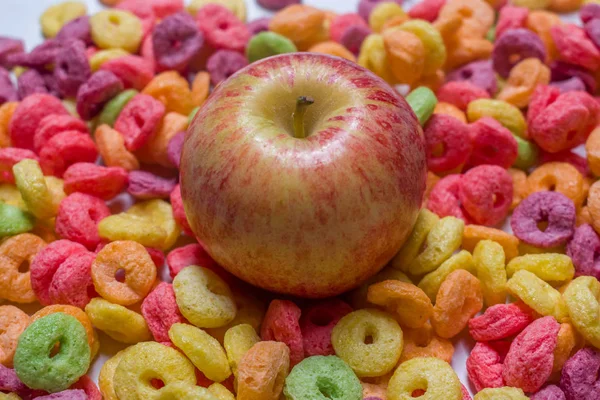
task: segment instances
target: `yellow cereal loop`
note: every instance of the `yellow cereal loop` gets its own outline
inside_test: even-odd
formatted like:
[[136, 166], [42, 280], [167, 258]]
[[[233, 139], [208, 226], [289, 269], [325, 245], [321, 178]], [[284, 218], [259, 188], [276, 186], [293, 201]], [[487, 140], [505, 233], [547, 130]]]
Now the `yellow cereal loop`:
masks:
[[215, 396], [206, 388], [195, 385], [196, 384], [191, 385], [187, 383], [179, 381], [176, 381], [169, 384], [157, 391], [151, 400], [220, 400]]
[[529, 398], [524, 394], [523, 390], [519, 388], [507, 387], [500, 388], [486, 388], [482, 390], [475, 395], [473, 399], [476, 400], [528, 400]]
[[[195, 387], [196, 379], [193, 365], [186, 357], [176, 350], [156, 342], [145, 342], [136, 344], [128, 349], [122, 357], [116, 369], [114, 376], [114, 383], [115, 391], [119, 400], [132, 400], [153, 399], [157, 391], [151, 384], [152, 379], [157, 379], [163, 382], [166, 387], [176, 382]], [[174, 399], [178, 397], [166, 397], [162, 399]]]
[[425, 47], [425, 62], [423, 71], [423, 75], [431, 75], [436, 73], [436, 71], [442, 67], [446, 61], [446, 49], [442, 37], [437, 29], [433, 25], [426, 21], [422, 20], [414, 19], [401, 24], [398, 28], [393, 28], [410, 32], [419, 37]]
[[367, 299], [368, 288], [373, 284], [388, 280], [395, 280], [407, 283], [412, 283], [409, 277], [402, 272], [391, 267], [387, 267], [367, 280], [359, 287], [350, 293], [350, 302], [355, 309], [364, 308], [368, 307], [369, 303]]
[[424, 276], [417, 286], [425, 292], [432, 302], [435, 302], [437, 294], [441, 285], [448, 275], [456, 270], [461, 269], [465, 270], [475, 275], [475, 266], [472, 254], [465, 250], [461, 250], [460, 252], [452, 256], [441, 264], [436, 270]]
[[[40, 219], [47, 219], [56, 216], [58, 211], [58, 206], [61, 199], [57, 199], [53, 198], [53, 193], [48, 186], [45, 178], [38, 162], [30, 159], [25, 159], [14, 165], [13, 169], [16, 185], [19, 190], [28, 210], [35, 216]], [[56, 187], [54, 187], [54, 193], [56, 193]]]
[[90, 57], [89, 61], [91, 70], [95, 72], [106, 62], [110, 61], [110, 60], [130, 55], [130, 53], [120, 48], [112, 48], [114, 49], [101, 50], [95, 53]]
[[227, 324], [217, 328], [206, 328], [205, 331], [223, 344], [225, 335], [228, 330], [233, 327], [242, 324], [247, 324], [254, 328], [257, 333], [266, 311], [265, 303], [253, 293], [243, 290], [238, 290], [233, 293], [233, 297], [237, 310], [234, 319]]
[[43, 35], [47, 38], [51, 38], [55, 37], [63, 26], [70, 21], [82, 16], [86, 15], [87, 11], [86, 4], [78, 1], [67, 1], [48, 7], [40, 17], [40, 22]]
[[540, 315], [547, 316], [552, 316], [556, 318], [558, 322], [566, 322], [569, 316], [567, 308], [560, 293], [550, 285], [539, 278], [533, 273], [526, 270], [519, 270], [508, 280], [507, 287], [510, 293], [521, 300]]
[[66, 193], [64, 191], [64, 182], [62, 179], [52, 176], [45, 176], [44, 179], [47, 187], [54, 202], [58, 204], [66, 197]]
[[21, 397], [14, 393], [9, 393], [7, 394], [0, 392], [0, 400], [22, 400]]
[[163, 250], [167, 250], [173, 246], [180, 234], [180, 228], [174, 219], [172, 207], [168, 202], [161, 200], [155, 199], [136, 204], [123, 213], [113, 215], [101, 220], [98, 226], [98, 232], [101, 237], [110, 241], [125, 240], [130, 240], [135, 241], [147, 247], [154, 247]]
[[464, 221], [457, 218], [448, 216], [443, 218], [436, 223], [427, 236], [425, 250], [421, 253], [409, 264], [408, 271], [414, 275], [421, 275], [433, 271], [446, 260], [460, 247], [462, 240], [464, 225]]
[[505, 267], [505, 255], [503, 247], [496, 242], [489, 240], [481, 240], [475, 247], [473, 254], [473, 261], [475, 265], [476, 274], [481, 283], [483, 292], [485, 305], [490, 306], [497, 304], [505, 303], [507, 294], [507, 275]]
[[235, 14], [242, 22], [246, 22], [247, 16], [246, 5], [244, 0], [192, 0], [186, 8], [186, 9], [191, 15], [195, 17], [199, 9], [208, 4], [218, 4], [227, 8]]
[[121, 10], [111, 9], [101, 11], [93, 15], [90, 19], [90, 25], [92, 40], [100, 49], [107, 49], [120, 48], [134, 54], [138, 49], [143, 37], [142, 25], [140, 19], [130, 12]]
[[484, 99], [478, 99], [469, 103], [467, 109], [467, 117], [469, 122], [474, 122], [483, 117], [490, 117], [495, 119], [514, 134], [524, 139], [527, 139], [527, 125], [523, 114], [517, 107], [502, 100]]
[[103, 364], [98, 377], [98, 385], [99, 389], [102, 394], [104, 400], [119, 400], [115, 392], [114, 383], [114, 377], [115, 371], [118, 365], [121, 360], [127, 349], [120, 351], [110, 358]]
[[387, 21], [393, 18], [400, 17], [404, 17], [408, 18], [402, 7], [395, 2], [388, 1], [379, 3], [372, 11], [369, 17], [368, 23], [373, 32], [380, 33], [384, 26]]
[[224, 341], [224, 346], [232, 373], [237, 377], [237, 370], [239, 362], [250, 348], [261, 340], [253, 326], [247, 324], [241, 324], [229, 328], [225, 334]]
[[391, 70], [390, 61], [385, 49], [385, 45], [383, 37], [378, 34], [371, 34], [366, 37], [361, 46], [357, 62], [361, 66], [370, 70], [389, 83], [394, 83], [395, 79]]
[[209, 269], [197, 266], [188, 266], [178, 273], [173, 282], [173, 287], [176, 297], [176, 301], [183, 316], [196, 326], [203, 328], [218, 327], [223, 326], [233, 320], [236, 314], [237, 308], [230, 289], [226, 283], [217, 275]]
[[434, 213], [427, 209], [423, 208], [419, 213], [411, 234], [403, 246], [390, 263], [391, 266], [404, 272], [408, 272], [408, 267], [418, 255], [429, 233], [437, 223], [439, 221], [439, 217]]
[[331, 339], [336, 354], [350, 366], [359, 377], [376, 377], [384, 375], [393, 370], [401, 356], [403, 345], [403, 337], [402, 330], [397, 322], [388, 314], [382, 311], [374, 309], [361, 309], [353, 312], [343, 317], [333, 329]]
[[458, 377], [450, 365], [446, 362], [437, 358], [429, 357], [419, 357], [404, 362], [397, 368], [389, 382], [387, 390], [387, 400], [409, 400], [413, 399], [412, 393], [416, 390], [424, 390], [427, 392], [418, 398], [425, 400], [462, 400], [461, 384]]
[[172, 325], [169, 331], [169, 337], [172, 341], [208, 379], [217, 382], [222, 382], [231, 375], [231, 371], [227, 357], [223, 348], [217, 340], [204, 331], [191, 325], [185, 324], [177, 323]]
[[569, 281], [574, 277], [575, 269], [570, 257], [563, 254], [547, 253], [541, 254], [529, 254], [517, 257], [510, 261], [506, 267], [506, 272], [509, 278], [517, 271], [522, 270], [526, 270], [533, 273], [541, 279], [547, 282], [552, 282], [563, 283]]
[[598, 317], [600, 314], [600, 306], [599, 302], [600, 296], [600, 283], [596, 278], [589, 276], [582, 276], [575, 279], [569, 284], [564, 292], [563, 297], [572, 323], [580, 334], [591, 344], [596, 348], [600, 348], [600, 321]]
[[235, 396], [224, 386], [223, 385], [218, 383], [214, 383], [208, 387], [208, 391], [217, 399], [215, 400], [235, 400]]
[[92, 323], [94, 327], [102, 331], [115, 340], [124, 343], [131, 344], [149, 340], [151, 339], [151, 335], [145, 320], [142, 315], [123, 306], [111, 303], [101, 298], [94, 298], [85, 306], [85, 311]]
[[16, 186], [9, 184], [0, 184], [0, 202], [8, 204], [19, 208], [23, 210], [27, 210], [27, 208], [21, 194]]

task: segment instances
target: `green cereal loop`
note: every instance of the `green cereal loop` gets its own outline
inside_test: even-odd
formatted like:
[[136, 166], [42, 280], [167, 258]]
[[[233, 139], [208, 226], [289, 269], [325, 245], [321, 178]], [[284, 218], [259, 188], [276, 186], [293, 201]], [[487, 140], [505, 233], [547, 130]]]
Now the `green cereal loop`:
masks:
[[287, 400], [362, 400], [362, 387], [360, 381], [349, 366], [342, 360], [335, 356], [313, 356], [305, 359], [295, 366], [286, 379], [284, 389], [284, 394]]
[[513, 137], [516, 139], [518, 146], [518, 155], [513, 165], [515, 167], [523, 170], [527, 170], [537, 164], [539, 150], [536, 144], [527, 140], [521, 138], [513, 133]]
[[248, 43], [246, 49], [246, 54], [250, 63], [257, 61], [261, 59], [276, 55], [287, 53], [297, 52], [297, 49], [293, 42], [287, 38], [274, 32], [262, 32], [254, 36]]
[[[34, 321], [20, 336], [14, 358], [14, 369], [19, 378], [30, 388], [43, 390], [53, 393], [67, 389], [86, 373], [90, 365], [90, 350], [85, 329], [75, 317], [62, 313], [54, 313]], [[60, 345], [58, 353], [52, 357], [50, 355], [57, 341]]]
[[32, 230], [34, 226], [34, 219], [32, 215], [17, 207], [4, 203], [0, 203], [0, 237], [5, 237], [12, 236]]
[[201, 107], [195, 107], [190, 113], [188, 117], [188, 125], [192, 125], [191, 124], [193, 120], [200, 108]]
[[433, 113], [438, 101], [434, 93], [429, 88], [421, 86], [415, 89], [406, 96], [406, 100], [416, 115], [421, 126], [424, 126]]
[[127, 104], [137, 93], [139, 92], [133, 89], [129, 89], [122, 92], [107, 102], [101, 112], [97, 118], [96, 126], [99, 126], [103, 124], [106, 124], [112, 127], [122, 110]]

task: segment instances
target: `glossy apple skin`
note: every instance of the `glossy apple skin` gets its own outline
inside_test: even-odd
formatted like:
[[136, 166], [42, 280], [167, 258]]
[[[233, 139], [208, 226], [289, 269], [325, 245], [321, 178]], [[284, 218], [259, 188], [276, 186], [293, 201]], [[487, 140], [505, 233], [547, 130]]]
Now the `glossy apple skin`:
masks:
[[[304, 297], [319, 298], [336, 295], [353, 288], [378, 271], [396, 254], [410, 233], [419, 210], [425, 188], [426, 168], [423, 133], [414, 114], [402, 97], [377, 76], [355, 64], [340, 58], [308, 53], [294, 53], [264, 59], [245, 68], [217, 87], [195, 118], [186, 135], [181, 166], [181, 187], [185, 209], [192, 229], [212, 257], [226, 269], [245, 281], [268, 290]], [[305, 115], [307, 139], [293, 138], [292, 117], [297, 96], [313, 96], [315, 101]]]

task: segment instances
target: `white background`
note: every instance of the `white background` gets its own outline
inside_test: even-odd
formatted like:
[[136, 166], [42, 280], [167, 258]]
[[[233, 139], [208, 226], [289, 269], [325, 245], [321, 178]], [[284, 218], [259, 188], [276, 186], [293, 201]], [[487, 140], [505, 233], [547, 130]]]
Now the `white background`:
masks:
[[[0, 0], [0, 36], [9, 36], [24, 39], [26, 43], [26, 48], [29, 50], [42, 41], [39, 24], [39, 17], [48, 6], [62, 2], [59, 0]], [[460, 338], [455, 339], [455, 351], [452, 365], [463, 383], [472, 391], [466, 375], [465, 362], [467, 356], [474, 343], [467, 333], [463, 332]], [[338, 13], [355, 12], [359, 0], [305, 0], [303, 3], [320, 8], [334, 11]], [[96, 359], [89, 374], [95, 381], [103, 363], [110, 355], [124, 347], [100, 332], [100, 339], [102, 344], [100, 356]], [[248, 15], [248, 21], [270, 15], [269, 12], [259, 7], [254, 0], [246, 0]], [[103, 8], [98, 0], [78, 0], [87, 3], [89, 15]], [[407, 0], [404, 5], [406, 10], [416, 0]], [[574, 15], [564, 19], [575, 20]], [[27, 308], [30, 313], [36, 310]]]

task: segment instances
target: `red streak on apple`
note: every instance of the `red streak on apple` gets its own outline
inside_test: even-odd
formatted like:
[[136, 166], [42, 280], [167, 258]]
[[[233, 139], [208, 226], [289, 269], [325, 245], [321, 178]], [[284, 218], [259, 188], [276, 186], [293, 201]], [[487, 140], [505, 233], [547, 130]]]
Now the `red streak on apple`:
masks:
[[[377, 76], [355, 64], [339, 58], [309, 53], [293, 53], [262, 60], [243, 69], [219, 86], [198, 113], [189, 129], [182, 156], [181, 179], [182, 196], [190, 225], [209, 253], [220, 265], [247, 282], [272, 291], [313, 298], [333, 296], [353, 288], [378, 271], [395, 255], [410, 233], [418, 212], [425, 188], [426, 170], [423, 134], [414, 114], [402, 97]], [[311, 96], [315, 103], [307, 107], [304, 119], [306, 138], [294, 138], [293, 115], [298, 96]]]

